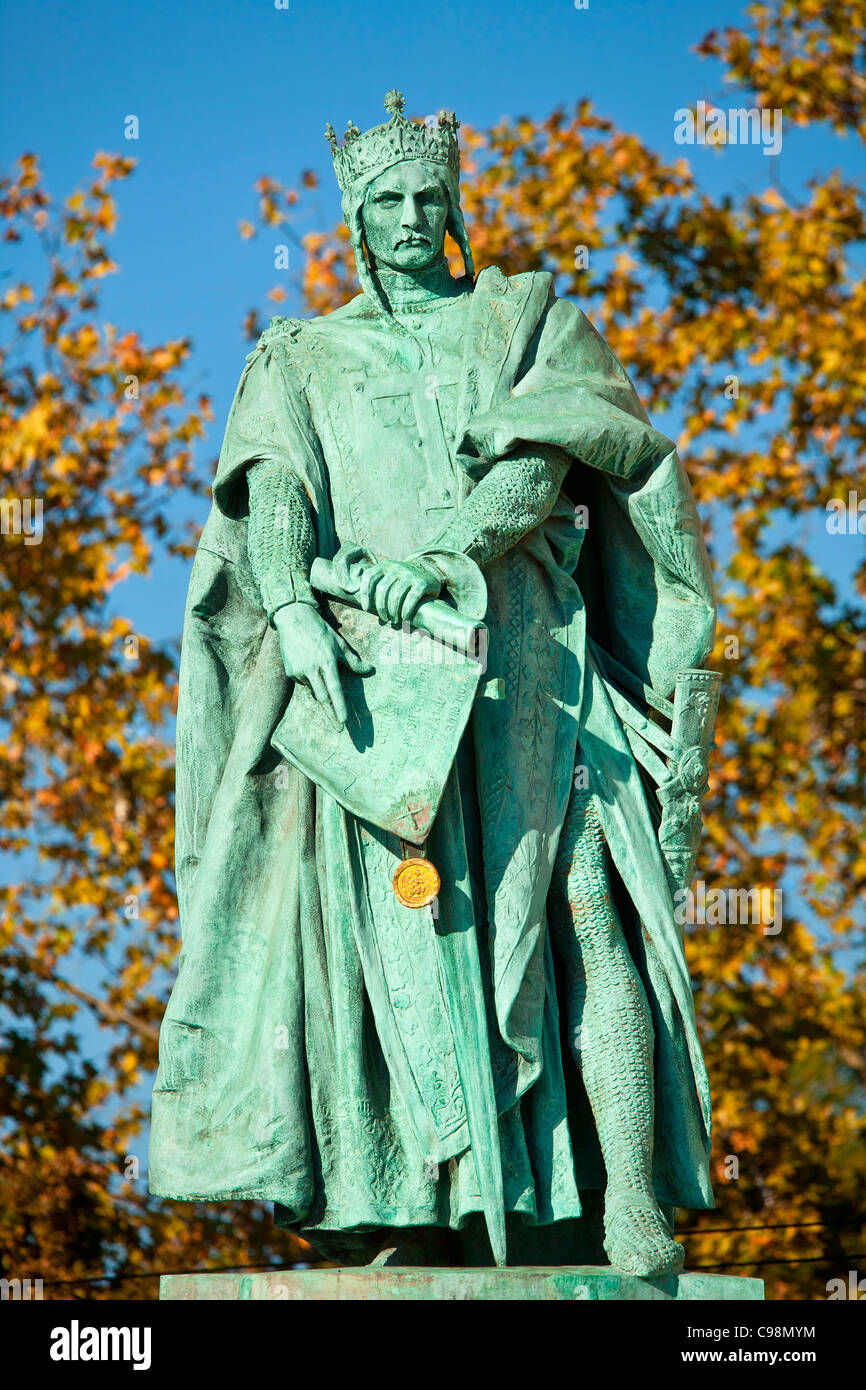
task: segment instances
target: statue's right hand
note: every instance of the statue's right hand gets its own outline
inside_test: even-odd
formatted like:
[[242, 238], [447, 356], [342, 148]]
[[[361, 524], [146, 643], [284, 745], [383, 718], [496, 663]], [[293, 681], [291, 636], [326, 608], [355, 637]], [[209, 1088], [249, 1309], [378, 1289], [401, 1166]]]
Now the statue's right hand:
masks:
[[328, 717], [338, 730], [344, 728], [347, 718], [347, 709], [338, 669], [341, 662], [360, 675], [369, 674], [374, 668], [350, 648], [344, 638], [325, 621], [318, 609], [307, 603], [295, 602], [278, 609], [273, 620], [279, 636], [280, 648], [286, 672], [290, 678], [307, 684]]

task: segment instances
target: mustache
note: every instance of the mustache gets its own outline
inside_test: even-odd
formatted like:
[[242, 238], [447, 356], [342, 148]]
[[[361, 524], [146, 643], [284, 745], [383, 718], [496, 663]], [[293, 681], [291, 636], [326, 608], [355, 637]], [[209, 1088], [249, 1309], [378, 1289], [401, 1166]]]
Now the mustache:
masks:
[[432, 244], [430, 238], [421, 233], [411, 233], [397, 240], [395, 244], [397, 246], [404, 244], [409, 244], [417, 242], [422, 242], [426, 244]]

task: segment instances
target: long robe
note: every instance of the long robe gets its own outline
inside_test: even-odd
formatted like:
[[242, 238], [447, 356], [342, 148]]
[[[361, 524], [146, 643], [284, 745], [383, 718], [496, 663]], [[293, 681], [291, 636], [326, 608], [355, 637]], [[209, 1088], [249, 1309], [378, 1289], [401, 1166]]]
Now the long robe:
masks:
[[[150, 1147], [150, 1187], [159, 1196], [191, 1200], [264, 1199], [278, 1203], [281, 1223], [307, 1230], [462, 1223], [481, 1206], [441, 964], [443, 941], [461, 954], [463, 978], [488, 1011], [489, 1057], [497, 1101], [506, 1209], [535, 1224], [580, 1217], [580, 1191], [605, 1185], [590, 1114], [568, 1070], [547, 919], [551, 874], [579, 750], [600, 806], [628, 940], [650, 1001], [655, 1038], [656, 1134], [653, 1177], [659, 1200], [693, 1208], [713, 1205], [708, 1173], [710, 1104], [683, 944], [658, 843], [658, 817], [593, 652], [608, 652], [636, 677], [667, 697], [679, 671], [704, 664], [716, 620], [709, 568], [692, 493], [671, 441], [652, 428], [622, 367], [578, 307], [554, 295], [551, 276], [537, 272], [507, 278], [491, 267], [475, 283], [449, 425], [451, 453], [465, 495], [501, 457], [532, 442], [559, 446], [575, 461], [552, 515], [488, 568], [488, 679], [503, 678], [504, 699], [478, 699], [431, 836], [430, 854], [443, 876], [437, 911], [401, 908], [390, 886], [400, 847], [282, 762], [269, 741], [292, 693], [247, 557], [245, 469], [260, 458], [280, 458], [299, 475], [310, 500], [319, 555], [332, 556], [343, 542], [367, 543], [362, 511], [334, 505], [335, 479], [357, 478], [360, 499], [373, 461], [352, 457], [351, 433], [338, 389], [375, 337], [389, 331], [363, 295], [324, 319], [277, 321], [247, 362], [230, 414], [214, 486], [214, 502], [193, 566], [183, 634], [177, 736], [177, 876], [183, 940], [178, 973], [161, 1032]], [[589, 526], [575, 525], [577, 503], [588, 506]]]

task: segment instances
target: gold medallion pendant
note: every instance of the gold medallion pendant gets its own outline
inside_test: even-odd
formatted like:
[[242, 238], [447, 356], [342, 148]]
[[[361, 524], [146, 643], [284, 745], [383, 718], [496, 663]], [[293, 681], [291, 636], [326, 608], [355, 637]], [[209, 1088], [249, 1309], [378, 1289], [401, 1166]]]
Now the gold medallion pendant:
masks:
[[432, 862], [422, 857], [409, 857], [402, 860], [397, 867], [392, 880], [394, 892], [399, 902], [406, 907], [416, 909], [427, 906], [437, 897], [441, 884], [440, 876]]

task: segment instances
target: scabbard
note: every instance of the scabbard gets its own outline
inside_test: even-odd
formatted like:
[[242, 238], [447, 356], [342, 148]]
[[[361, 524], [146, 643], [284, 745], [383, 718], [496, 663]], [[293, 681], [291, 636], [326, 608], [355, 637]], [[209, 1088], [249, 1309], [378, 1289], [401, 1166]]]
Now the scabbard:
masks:
[[672, 889], [676, 893], [690, 886], [694, 874], [702, 828], [702, 808], [708, 785], [709, 756], [713, 746], [715, 721], [719, 702], [722, 676], [718, 673], [701, 669], [690, 669], [680, 673], [676, 681], [671, 735], [680, 752], [667, 763], [672, 776], [657, 789], [662, 811], [659, 837]]

